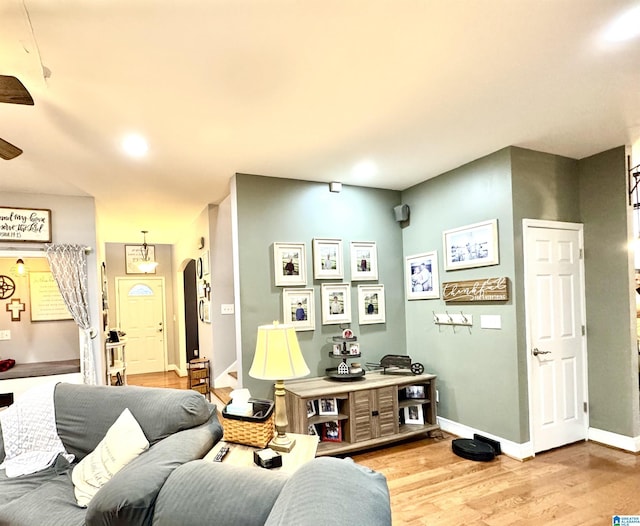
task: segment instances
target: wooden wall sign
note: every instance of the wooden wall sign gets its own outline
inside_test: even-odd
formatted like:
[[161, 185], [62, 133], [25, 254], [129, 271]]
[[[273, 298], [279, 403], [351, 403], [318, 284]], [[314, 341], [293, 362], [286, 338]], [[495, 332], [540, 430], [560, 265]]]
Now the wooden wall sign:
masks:
[[51, 242], [51, 210], [45, 209], [36, 209], [10, 208], [0, 207], [0, 242]]
[[501, 277], [497, 278], [491, 278], [451, 282], [446, 282], [442, 284], [443, 299], [447, 302], [482, 302], [505, 301], [509, 301], [509, 281], [507, 277]]

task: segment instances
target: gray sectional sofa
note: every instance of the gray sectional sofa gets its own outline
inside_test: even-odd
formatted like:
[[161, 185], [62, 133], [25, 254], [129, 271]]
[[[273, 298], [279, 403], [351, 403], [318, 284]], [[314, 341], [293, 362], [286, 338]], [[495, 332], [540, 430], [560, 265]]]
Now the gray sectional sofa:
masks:
[[[361, 466], [349, 459], [317, 458], [304, 465], [290, 476], [274, 471], [248, 468], [200, 460], [222, 436], [222, 428], [217, 418], [216, 407], [194, 391], [126, 386], [122, 387], [90, 386], [59, 383], [54, 394], [57, 431], [66, 449], [77, 457], [71, 465], [60, 455], [52, 466], [35, 474], [10, 479], [0, 469], [0, 526], [124, 525], [180, 526], [209, 524], [252, 526], [356, 525], [389, 526], [391, 522], [389, 491], [384, 476]], [[150, 447], [113, 476], [96, 494], [85, 509], [77, 505], [71, 475], [73, 466], [97, 447], [109, 428], [125, 408], [129, 408], [147, 437]], [[4, 456], [3, 437], [0, 429], [0, 462]]]

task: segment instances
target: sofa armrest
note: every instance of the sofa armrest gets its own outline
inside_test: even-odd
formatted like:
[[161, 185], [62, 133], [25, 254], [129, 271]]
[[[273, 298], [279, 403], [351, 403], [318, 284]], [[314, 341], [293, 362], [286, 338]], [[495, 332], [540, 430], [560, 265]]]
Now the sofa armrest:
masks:
[[356, 463], [351, 458], [343, 459], [327, 457], [319, 457], [304, 465], [294, 473], [285, 485], [274, 505], [265, 526], [284, 526], [310, 524], [317, 526], [351, 526], [360, 524], [370, 526], [392, 526], [389, 489], [384, 475]]
[[202, 458], [222, 436], [222, 428], [215, 413], [209, 422], [200, 426], [173, 434], [157, 443], [122, 469], [98, 491], [89, 504], [86, 516], [86, 525], [151, 525], [155, 501], [160, 490], [171, 473], [179, 466], [192, 460]]
[[154, 511], [153, 526], [186, 526], [212, 524], [252, 526], [263, 526], [279, 494], [287, 479], [286, 475], [257, 467], [237, 466], [205, 460], [199, 460], [187, 463], [174, 471], [160, 491]]

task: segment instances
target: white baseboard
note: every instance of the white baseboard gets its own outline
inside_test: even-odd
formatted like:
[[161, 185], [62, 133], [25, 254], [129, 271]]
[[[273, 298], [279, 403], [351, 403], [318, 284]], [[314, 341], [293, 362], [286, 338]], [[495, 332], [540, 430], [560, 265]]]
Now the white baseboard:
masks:
[[596, 442], [620, 449], [636, 453], [640, 451], [640, 436], [632, 437], [621, 435], [607, 431], [594, 428], [588, 428], [588, 440]]
[[525, 460], [534, 456], [533, 447], [530, 441], [525, 443], [519, 444], [477, 429], [446, 419], [442, 417], [438, 417], [438, 422], [442, 430], [448, 433], [464, 438], [472, 438], [475, 433], [479, 434], [486, 437], [499, 442], [502, 453], [512, 458], [519, 460]]

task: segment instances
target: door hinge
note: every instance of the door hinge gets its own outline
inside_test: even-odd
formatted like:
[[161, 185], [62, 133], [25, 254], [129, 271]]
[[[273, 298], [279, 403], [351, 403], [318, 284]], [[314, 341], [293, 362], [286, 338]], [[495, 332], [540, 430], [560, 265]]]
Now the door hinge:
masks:
[[588, 402], [584, 401], [586, 402], [583, 402], [583, 410], [586, 414], [588, 411]]
[[587, 326], [583, 325], [581, 327], [581, 332], [582, 336], [585, 336], [586, 334], [586, 327]]
[[581, 248], [579, 250], [579, 259], [582, 260], [584, 259], [584, 250], [585, 249]]

